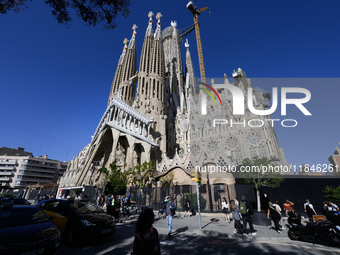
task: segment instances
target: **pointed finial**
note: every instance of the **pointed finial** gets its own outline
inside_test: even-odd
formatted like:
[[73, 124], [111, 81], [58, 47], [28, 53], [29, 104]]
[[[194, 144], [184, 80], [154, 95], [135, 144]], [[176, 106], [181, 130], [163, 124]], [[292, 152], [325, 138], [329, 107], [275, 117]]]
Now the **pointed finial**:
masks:
[[138, 27], [135, 23], [132, 27], [133, 33], [133, 37], [135, 37], [137, 33], [136, 30]]
[[123, 42], [124, 44], [124, 49], [123, 47], [124, 52], [125, 52], [127, 48], [127, 44], [129, 40], [126, 38], [125, 38]]
[[177, 21], [171, 21], [171, 26], [175, 28], [177, 27]]
[[160, 24], [160, 19], [162, 16], [160, 12], [158, 12], [156, 16], [157, 21], [158, 20], [157, 24], [161, 25]]
[[151, 11], [149, 11], [148, 16], [150, 21], [152, 21], [152, 16], [155, 14]]
[[188, 39], [186, 39], [185, 46], [187, 49], [188, 50], [189, 50], [189, 46], [190, 46], [188, 42]]

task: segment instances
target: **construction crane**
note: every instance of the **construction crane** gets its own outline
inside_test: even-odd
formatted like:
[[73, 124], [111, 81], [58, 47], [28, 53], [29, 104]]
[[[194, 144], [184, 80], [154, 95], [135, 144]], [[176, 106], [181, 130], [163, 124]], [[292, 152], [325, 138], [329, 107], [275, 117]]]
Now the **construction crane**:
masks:
[[204, 64], [203, 53], [201, 40], [199, 24], [198, 17], [202, 12], [208, 9], [208, 7], [204, 7], [200, 9], [197, 9], [197, 8], [193, 3], [191, 0], [187, 5], [187, 9], [193, 14], [194, 18], [194, 23], [196, 36], [198, 53], [200, 69], [201, 81], [201, 83], [207, 84], [206, 83], [205, 67]]

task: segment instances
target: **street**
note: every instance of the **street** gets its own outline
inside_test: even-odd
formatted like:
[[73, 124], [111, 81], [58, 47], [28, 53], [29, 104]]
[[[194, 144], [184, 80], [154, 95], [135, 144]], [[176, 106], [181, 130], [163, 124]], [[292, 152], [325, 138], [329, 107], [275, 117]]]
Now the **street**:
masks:
[[[167, 235], [168, 230], [166, 220], [156, 218], [155, 223], [152, 225], [158, 230], [161, 246], [161, 253], [164, 254], [262, 254], [340, 254], [340, 249], [321, 245], [290, 240], [287, 235], [287, 228], [279, 234], [269, 227], [258, 226], [254, 226], [257, 232], [256, 236], [237, 236], [233, 234], [233, 229], [234, 223], [225, 222], [222, 214], [206, 214], [202, 215], [202, 230], [199, 230], [198, 223], [198, 216], [181, 218], [182, 214], [174, 217], [173, 222], [173, 230], [170, 239]], [[82, 244], [70, 246], [63, 244], [58, 253], [64, 255], [73, 254], [96, 254], [100, 255], [105, 254], [130, 254], [132, 251], [132, 246], [134, 238], [135, 220], [124, 223], [117, 224], [117, 232], [112, 236], [103, 239], [93, 244]]]

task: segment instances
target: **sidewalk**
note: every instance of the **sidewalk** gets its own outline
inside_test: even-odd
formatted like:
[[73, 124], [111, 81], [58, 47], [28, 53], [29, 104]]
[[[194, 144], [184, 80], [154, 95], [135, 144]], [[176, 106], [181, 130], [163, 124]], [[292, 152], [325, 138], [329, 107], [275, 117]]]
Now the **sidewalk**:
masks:
[[[230, 238], [240, 238], [255, 239], [258, 241], [267, 241], [269, 240], [278, 242], [279, 241], [285, 242], [289, 240], [287, 233], [287, 227], [279, 233], [272, 229], [268, 226], [261, 226], [253, 225], [256, 232], [256, 236], [250, 235], [245, 236], [233, 234], [234, 230], [234, 220], [230, 223], [226, 222], [223, 214], [215, 213], [202, 213], [201, 216], [202, 225], [202, 229], [199, 229], [199, 218], [198, 214], [194, 216], [190, 217], [183, 217], [183, 213], [181, 213], [179, 218], [176, 214], [173, 219], [173, 227], [172, 232], [177, 233], [193, 234], [207, 236], [224, 236]], [[154, 225], [158, 230], [162, 234], [167, 234], [168, 230], [166, 219], [160, 219], [156, 218]], [[247, 225], [248, 230], [250, 225]]]

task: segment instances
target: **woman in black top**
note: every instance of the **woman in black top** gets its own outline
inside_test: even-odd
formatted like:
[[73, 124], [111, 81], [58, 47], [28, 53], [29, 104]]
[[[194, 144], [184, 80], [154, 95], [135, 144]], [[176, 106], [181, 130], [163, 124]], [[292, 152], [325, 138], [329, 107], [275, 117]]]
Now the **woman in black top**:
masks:
[[187, 212], [189, 216], [190, 212], [190, 201], [185, 194], [184, 198], [184, 202], [183, 206], [184, 212], [184, 218], [186, 215]]
[[160, 244], [158, 235], [158, 231], [151, 225], [154, 223], [154, 214], [152, 208], [145, 207], [140, 215], [136, 224], [136, 230], [135, 237], [133, 245], [133, 255], [160, 255]]

